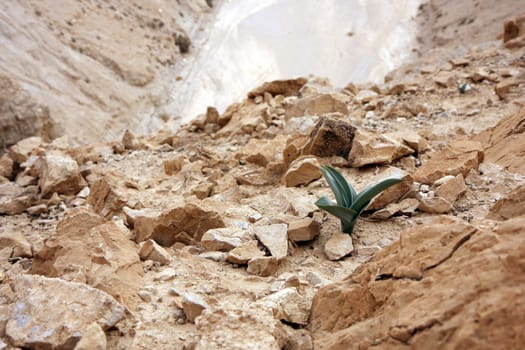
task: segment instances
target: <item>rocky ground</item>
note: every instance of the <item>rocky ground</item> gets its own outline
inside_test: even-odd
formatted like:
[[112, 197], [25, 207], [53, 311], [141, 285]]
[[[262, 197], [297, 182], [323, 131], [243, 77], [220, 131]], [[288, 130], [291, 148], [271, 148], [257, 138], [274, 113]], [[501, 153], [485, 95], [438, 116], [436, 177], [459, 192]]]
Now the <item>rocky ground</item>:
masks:
[[[268, 83], [251, 91], [245, 100], [229, 107], [221, 116], [214, 108], [177, 132], [166, 131], [141, 138], [126, 130], [121, 141], [71, 148], [66, 136], [51, 141], [36, 137], [27, 138], [7, 149], [0, 159], [0, 349], [342, 349], [521, 348], [524, 342], [525, 196], [525, 20], [508, 21], [499, 41], [489, 35], [476, 46], [462, 47], [460, 42], [450, 42], [446, 57], [441, 47], [389, 74], [382, 85], [348, 85], [343, 89], [332, 88], [323, 80], [294, 79]], [[403, 181], [374, 199], [351, 236], [340, 233], [339, 220], [320, 211], [313, 203], [322, 195], [332, 195], [318, 167], [329, 164], [335, 167], [359, 190], [393, 172], [402, 175]]]

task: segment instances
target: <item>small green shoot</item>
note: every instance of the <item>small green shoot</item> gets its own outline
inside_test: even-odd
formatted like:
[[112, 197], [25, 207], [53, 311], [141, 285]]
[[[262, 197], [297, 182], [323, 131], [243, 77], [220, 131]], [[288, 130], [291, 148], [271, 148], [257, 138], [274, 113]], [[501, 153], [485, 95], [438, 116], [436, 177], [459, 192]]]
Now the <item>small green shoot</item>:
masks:
[[360, 215], [374, 197], [388, 188], [403, 180], [399, 177], [393, 177], [387, 178], [374, 185], [368, 187], [358, 194], [357, 194], [353, 188], [337, 170], [329, 166], [322, 166], [321, 171], [332, 190], [335, 196], [337, 203], [333, 203], [328, 197], [322, 196], [315, 204], [321, 209], [337, 217], [341, 220], [341, 231], [350, 235], [353, 231], [354, 227], [357, 220]]

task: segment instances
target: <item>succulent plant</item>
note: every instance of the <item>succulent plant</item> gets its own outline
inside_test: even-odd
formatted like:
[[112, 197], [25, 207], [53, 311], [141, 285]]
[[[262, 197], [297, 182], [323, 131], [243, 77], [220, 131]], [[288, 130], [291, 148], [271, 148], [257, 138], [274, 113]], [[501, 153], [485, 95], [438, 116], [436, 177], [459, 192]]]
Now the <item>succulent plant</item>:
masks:
[[337, 217], [341, 220], [341, 229], [343, 233], [351, 234], [358, 218], [374, 197], [393, 185], [401, 181], [402, 177], [390, 177], [368, 187], [358, 194], [354, 189], [338, 171], [332, 167], [328, 166], [322, 166], [321, 171], [332, 190], [336, 199], [336, 204], [324, 195], [315, 202], [318, 207]]

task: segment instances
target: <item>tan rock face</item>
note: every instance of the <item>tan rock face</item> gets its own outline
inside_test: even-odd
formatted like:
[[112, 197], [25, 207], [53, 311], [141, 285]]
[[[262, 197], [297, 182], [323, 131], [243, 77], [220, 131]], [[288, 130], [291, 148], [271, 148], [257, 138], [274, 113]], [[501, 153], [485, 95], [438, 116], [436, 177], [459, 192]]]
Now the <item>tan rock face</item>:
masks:
[[355, 128], [350, 124], [342, 120], [330, 117], [322, 117], [315, 126], [310, 135], [309, 140], [304, 147], [301, 154], [312, 154], [321, 157], [341, 156], [342, 157], [347, 158], [350, 150], [352, 146], [352, 142], [354, 138]]
[[199, 204], [192, 203], [188, 203], [180, 197], [171, 208], [160, 212], [143, 215], [138, 214], [134, 221], [134, 229], [136, 236], [136, 241], [140, 242], [148, 239], [152, 239], [164, 246], [170, 246], [176, 242], [179, 234], [184, 233], [187, 237], [195, 242], [199, 242], [206, 231], [213, 228], [220, 228], [226, 226], [219, 214], [208, 205], [203, 202]]
[[77, 162], [67, 155], [59, 151], [48, 151], [41, 159], [39, 175], [39, 186], [43, 196], [49, 195], [55, 192], [68, 195], [75, 194], [83, 188], [85, 183], [81, 175]]
[[467, 191], [467, 187], [462, 174], [458, 174], [458, 175], [444, 182], [444, 183], [437, 187], [435, 192], [437, 196], [443, 198], [452, 204], [462, 195]]
[[21, 275], [12, 281], [12, 286], [15, 293], [15, 303], [11, 309], [10, 319], [6, 327], [6, 333], [15, 346], [40, 350], [45, 349], [73, 349], [84, 336], [88, 337], [92, 335], [91, 327], [93, 323], [102, 330], [106, 330], [112, 327], [126, 316], [126, 309], [112, 297], [104, 292], [81, 283], [70, 282], [55, 278], [50, 278], [34, 275]]
[[16, 215], [22, 213], [28, 208], [32, 206], [37, 199], [38, 188], [35, 186], [22, 187], [10, 182], [4, 184], [0, 184], [0, 214]]
[[513, 172], [525, 174], [525, 109], [521, 109], [518, 113], [503, 118], [497, 125], [482, 132], [473, 139], [481, 142], [485, 148], [485, 162], [493, 162]]
[[320, 171], [320, 165], [316, 157], [308, 156], [304, 156], [297, 159], [291, 163], [289, 168], [284, 177], [284, 181], [287, 187], [294, 187], [302, 185], [307, 185], [312, 182], [320, 178], [322, 175]]
[[256, 88], [248, 93], [248, 97], [252, 98], [256, 96], [260, 96], [267, 92], [274, 96], [278, 95], [289, 96], [297, 95], [302, 87], [307, 83], [307, 79], [303, 78], [296, 78], [298, 79], [278, 80], [264, 83], [264, 84]]
[[431, 184], [435, 181], [447, 175], [456, 175], [461, 174], [465, 177], [471, 169], [476, 169], [481, 161], [483, 161], [484, 153], [481, 143], [474, 141], [451, 141], [447, 147], [443, 151], [436, 153], [413, 174], [414, 179], [420, 183]]
[[499, 220], [503, 220], [525, 215], [525, 186], [523, 185], [517, 188], [496, 202], [491, 208], [489, 213], [488, 218]]
[[125, 301], [128, 305], [132, 305], [136, 300], [136, 293], [142, 285], [143, 272], [135, 244], [128, 239], [128, 233], [124, 232], [122, 227], [89, 211], [79, 209], [73, 211], [59, 223], [55, 233], [45, 240], [43, 248], [35, 254], [32, 268], [32, 272], [53, 277], [60, 277], [86, 283], [96, 288], [103, 290], [117, 298]]
[[[341, 282], [324, 288], [314, 297], [311, 326], [317, 345], [322, 344], [324, 349], [339, 349], [360, 347], [379, 339], [375, 346], [379, 349], [397, 348], [400, 341], [419, 349], [435, 347], [436, 339], [446, 336], [446, 345], [455, 348], [490, 348], [494, 347], [519, 348], [525, 339], [521, 331], [524, 311], [523, 275], [517, 274], [524, 262], [523, 250], [525, 234], [523, 217], [507, 221], [493, 231], [481, 230], [451, 217], [441, 217], [428, 224], [415, 227], [401, 234], [401, 240], [387, 247], [376, 255], [372, 261], [359, 267], [350, 277]], [[502, 269], [502, 255], [505, 262]]]

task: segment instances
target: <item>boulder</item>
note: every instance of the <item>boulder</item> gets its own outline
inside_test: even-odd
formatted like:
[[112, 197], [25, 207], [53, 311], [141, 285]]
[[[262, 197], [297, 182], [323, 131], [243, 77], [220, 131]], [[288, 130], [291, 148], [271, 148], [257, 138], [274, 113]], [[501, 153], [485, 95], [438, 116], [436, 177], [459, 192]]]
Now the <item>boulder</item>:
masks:
[[522, 108], [518, 113], [512, 114], [500, 120], [495, 126], [484, 131], [474, 137], [474, 140], [481, 142], [485, 150], [485, 156], [484, 161], [495, 163], [512, 172], [523, 174], [525, 170], [525, 108]]
[[204, 249], [208, 251], [229, 251], [237, 247], [246, 242], [255, 238], [253, 231], [250, 229], [247, 230], [239, 227], [229, 227], [225, 228], [221, 228], [211, 229], [205, 232], [202, 237], [200, 242]]
[[361, 130], [356, 131], [353, 139], [352, 146], [347, 158], [351, 167], [360, 167], [373, 164], [382, 165], [391, 163], [395, 160], [404, 156], [415, 153], [413, 149], [399, 142], [394, 139], [382, 134], [377, 134]]
[[320, 170], [320, 165], [316, 157], [310, 156], [303, 156], [293, 161], [290, 165], [287, 171], [284, 176], [284, 181], [287, 187], [296, 187], [302, 185], [307, 185], [312, 182], [322, 177]]
[[489, 213], [487, 217], [491, 219], [500, 220], [505, 220], [525, 215], [525, 185], [519, 186], [499, 200], [491, 207]]
[[467, 191], [467, 187], [465, 183], [464, 178], [462, 174], [459, 174], [456, 176], [448, 179], [444, 181], [436, 188], [435, 193], [437, 196], [443, 198], [452, 204], [456, 202], [457, 199]]
[[85, 283], [102, 290], [123, 301], [130, 305], [137, 301], [136, 293], [142, 285], [143, 271], [135, 244], [128, 239], [129, 232], [125, 232], [125, 227], [107, 220], [92, 212], [79, 208], [69, 212], [63, 220], [59, 222], [55, 232], [45, 239], [43, 247], [35, 253], [31, 272], [52, 277], [59, 277]]
[[172, 261], [170, 254], [162, 247], [158, 245], [154, 240], [148, 240], [142, 243], [138, 253], [139, 257], [143, 260], [150, 260], [158, 262], [161, 265], [167, 265]]
[[278, 259], [286, 257], [288, 252], [288, 247], [287, 224], [273, 224], [271, 225], [262, 225], [254, 227], [254, 231], [257, 238], [270, 252], [270, 254]]
[[354, 248], [352, 240], [352, 235], [340, 232], [335, 232], [325, 244], [324, 251], [328, 259], [334, 261], [339, 260], [353, 252]]
[[22, 187], [11, 182], [0, 184], [0, 214], [16, 215], [22, 213], [36, 202], [38, 190], [37, 186]]
[[339, 156], [347, 158], [352, 146], [352, 143], [356, 129], [349, 123], [342, 120], [331, 117], [321, 117], [311, 132], [308, 140], [302, 150], [302, 154], [311, 154], [320, 157], [324, 157]]
[[398, 177], [402, 179], [402, 181], [390, 187], [374, 198], [367, 208], [367, 210], [377, 210], [383, 208], [388, 204], [393, 203], [397, 201], [409, 192], [414, 182], [412, 175], [401, 169], [392, 167], [373, 178], [370, 183], [373, 184], [378, 182], [382, 179], [390, 177]]
[[252, 90], [248, 94], [248, 98], [255, 98], [253, 97], [264, 95], [264, 93], [268, 93], [273, 96], [280, 95], [287, 96], [291, 96], [298, 95], [300, 89], [307, 83], [307, 78], [301, 78], [282, 80], [278, 80], [267, 82], [260, 86]]
[[81, 190], [85, 185], [85, 182], [80, 173], [80, 170], [76, 161], [69, 156], [59, 151], [52, 150], [47, 152], [40, 160], [39, 175], [39, 186], [43, 197], [56, 192], [60, 194], [71, 195], [75, 194]]
[[314, 297], [311, 316], [310, 328], [315, 340], [315, 347], [331, 350], [373, 347], [379, 349], [395, 349], [409, 346], [416, 349], [434, 349], [438, 341], [441, 348], [494, 348], [519, 349], [525, 341], [525, 335], [522, 331], [525, 311], [524, 275], [520, 273], [525, 263], [525, 217], [510, 219], [493, 230], [484, 225], [480, 229], [452, 217], [439, 217], [428, 223], [416, 226], [402, 233], [400, 239], [377, 253], [371, 260], [357, 268], [351, 275], [337, 283], [322, 288]]
[[465, 178], [471, 169], [477, 169], [478, 165], [483, 161], [484, 155], [483, 148], [480, 142], [474, 141], [450, 141], [448, 146], [444, 150], [434, 153], [431, 158], [422, 165], [413, 175], [414, 178], [417, 182], [425, 184], [431, 184], [444, 176], [449, 175], [455, 176], [461, 173]]
[[312, 218], [306, 217], [305, 218], [299, 219], [289, 222], [288, 229], [288, 239], [295, 242], [301, 242], [310, 241], [314, 239], [319, 235], [320, 231], [320, 223]]
[[231, 250], [228, 254], [226, 260], [231, 263], [240, 265], [247, 264], [250, 260], [262, 257], [265, 255], [263, 251], [258, 248], [258, 241], [254, 240], [251, 240]]
[[31, 243], [30, 244], [20, 231], [0, 231], [0, 251], [4, 248], [11, 248], [12, 252], [10, 257], [15, 257], [30, 258], [33, 256]]
[[167, 209], [162, 211], [157, 211], [157, 215], [153, 210], [145, 215], [137, 215], [134, 220], [134, 224], [135, 238], [138, 243], [149, 239], [153, 239], [162, 246], [172, 246], [178, 239], [178, 235], [182, 233], [194, 242], [199, 242], [206, 231], [213, 228], [217, 228], [226, 227], [219, 213], [213, 209], [213, 203], [207, 204], [205, 200], [198, 203], [188, 202], [181, 198], [174, 198], [172, 205]]
[[300, 98], [286, 105], [286, 115], [288, 119], [291, 118], [305, 116], [312, 116], [314, 115], [319, 116], [331, 113], [339, 113], [345, 116], [348, 112], [347, 102], [350, 102], [350, 97], [343, 94], [315, 94]]
[[93, 336], [93, 323], [103, 331], [110, 329], [126, 316], [126, 308], [112, 297], [106, 293], [82, 283], [70, 282], [55, 278], [51, 278], [35, 275], [19, 275], [12, 280], [11, 284], [15, 294], [15, 301], [11, 309], [10, 318], [6, 326], [6, 334], [14, 346], [38, 350], [49, 349], [72, 349], [85, 337]]
[[260, 257], [254, 258], [248, 261], [247, 266], [247, 272], [251, 274], [256, 275], [263, 277], [272, 276], [277, 272], [279, 261], [277, 258], [272, 256], [268, 257]]

